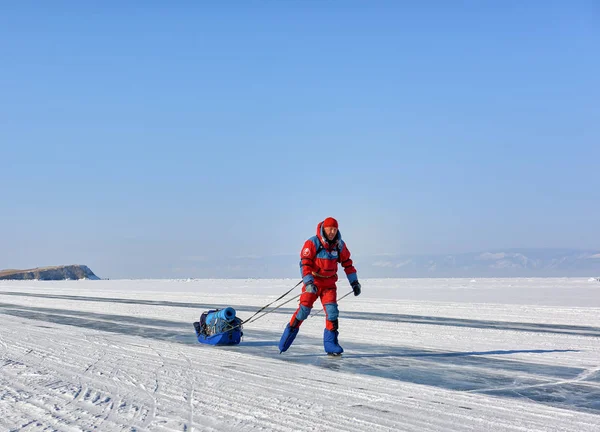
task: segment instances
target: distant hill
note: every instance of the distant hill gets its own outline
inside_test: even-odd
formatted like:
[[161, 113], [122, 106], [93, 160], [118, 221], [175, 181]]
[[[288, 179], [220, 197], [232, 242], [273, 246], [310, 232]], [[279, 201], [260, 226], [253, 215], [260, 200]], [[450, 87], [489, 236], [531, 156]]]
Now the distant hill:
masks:
[[54, 266], [23, 270], [4, 270], [0, 271], [0, 280], [76, 280], [81, 279], [100, 280], [86, 265], [67, 265], [65, 266]]
[[365, 257], [362, 264], [368, 266], [372, 272], [384, 277], [468, 277], [473, 276], [486, 277], [527, 277], [596, 276], [600, 275], [600, 251], [596, 250], [587, 251], [563, 249], [512, 249], [508, 250], [499, 250], [476, 253], [437, 255], [386, 255]]
[[[350, 245], [353, 260], [358, 272], [359, 278], [420, 278], [424, 277], [437, 278], [456, 277], [461, 278], [484, 277], [578, 277], [593, 278], [600, 277], [600, 249], [590, 250], [562, 249], [495, 249], [469, 253], [445, 254], [407, 254], [393, 253], [371, 254], [365, 253], [357, 246]], [[299, 253], [292, 253], [262, 256], [254, 255], [231, 257], [227, 256], [189, 257], [188, 262], [182, 261], [176, 271], [160, 262], [148, 271], [155, 272], [148, 276], [138, 270], [142, 277], [162, 277], [168, 273], [170, 277], [235, 278], [294, 278], [299, 276]], [[340, 266], [338, 273], [342, 287], [345, 277]], [[130, 277], [128, 274], [117, 277]]]

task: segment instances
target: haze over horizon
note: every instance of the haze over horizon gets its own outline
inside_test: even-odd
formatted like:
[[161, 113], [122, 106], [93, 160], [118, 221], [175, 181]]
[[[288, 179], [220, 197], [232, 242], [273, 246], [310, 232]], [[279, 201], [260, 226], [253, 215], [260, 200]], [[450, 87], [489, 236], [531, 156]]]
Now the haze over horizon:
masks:
[[[362, 278], [407, 270], [406, 260], [376, 260], [375, 256], [457, 256], [512, 272], [520, 265], [551, 274], [556, 249], [565, 250], [575, 270], [600, 260], [586, 257], [600, 252], [600, 176], [600, 104], [600, 9], [595, 1], [494, 4], [437, 2], [408, 4], [386, 1], [336, 4], [252, 2], [163, 5], [137, 2], [91, 4], [67, 1], [48, 4], [22, 2], [0, 5], [0, 49], [5, 60], [0, 71], [0, 186], [0, 269], [84, 263], [101, 277], [234, 277], [266, 273], [265, 277], [294, 277], [301, 246], [326, 216], [336, 217]], [[539, 249], [541, 254], [503, 257], [490, 262], [475, 259], [477, 254]], [[431, 263], [414, 261], [414, 274], [431, 276]]]
[[[557, 277], [583, 278], [592, 282], [600, 282], [600, 250], [538, 249], [509, 249], [502, 251], [475, 253], [414, 255], [389, 253], [370, 255], [357, 254], [353, 257], [362, 279], [367, 278], [503, 278], [518, 277], [522, 278]], [[129, 267], [122, 269], [121, 273], [103, 274], [95, 270], [95, 276], [105, 279], [292, 279], [299, 277], [298, 256], [294, 254], [281, 254], [269, 256], [254, 255], [230, 257], [216, 257], [198, 256], [182, 257], [180, 267], [173, 268], [171, 262], [157, 262], [151, 270], [147, 271], [147, 264], [138, 260], [129, 262]], [[339, 284], [344, 287], [348, 284], [341, 269]], [[0, 268], [0, 277], [4, 272]], [[82, 271], [90, 271], [84, 267]]]

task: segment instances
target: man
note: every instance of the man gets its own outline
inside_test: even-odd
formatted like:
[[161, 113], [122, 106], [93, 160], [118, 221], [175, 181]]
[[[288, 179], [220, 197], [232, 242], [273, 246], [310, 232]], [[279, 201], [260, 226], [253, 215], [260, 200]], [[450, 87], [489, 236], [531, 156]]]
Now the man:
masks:
[[333, 217], [328, 217], [322, 222], [318, 224], [316, 235], [307, 240], [302, 248], [300, 265], [303, 284], [299, 307], [293, 315], [282, 336], [279, 345], [280, 353], [285, 352], [293, 342], [303, 321], [309, 316], [314, 303], [319, 298], [326, 314], [324, 336], [324, 350], [331, 355], [339, 355], [344, 351], [338, 342], [338, 333], [337, 276], [338, 262], [342, 265], [356, 297], [361, 293], [361, 287], [357, 277], [356, 271], [350, 258], [350, 253], [338, 230], [338, 223]]

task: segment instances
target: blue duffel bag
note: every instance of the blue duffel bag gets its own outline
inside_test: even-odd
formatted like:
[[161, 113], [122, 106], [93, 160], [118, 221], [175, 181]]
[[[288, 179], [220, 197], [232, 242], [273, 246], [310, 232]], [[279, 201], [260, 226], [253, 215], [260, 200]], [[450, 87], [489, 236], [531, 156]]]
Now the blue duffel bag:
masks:
[[230, 307], [222, 309], [210, 310], [202, 313], [198, 322], [193, 323], [198, 341], [203, 344], [216, 345], [232, 345], [239, 344], [243, 335], [242, 328], [242, 320], [236, 317], [236, 311]]

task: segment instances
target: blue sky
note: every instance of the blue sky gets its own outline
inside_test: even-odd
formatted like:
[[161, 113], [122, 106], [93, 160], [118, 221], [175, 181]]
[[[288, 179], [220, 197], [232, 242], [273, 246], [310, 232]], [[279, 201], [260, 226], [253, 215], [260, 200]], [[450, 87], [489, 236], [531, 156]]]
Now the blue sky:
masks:
[[[295, 270], [300, 249], [322, 218], [335, 216], [360, 268], [360, 257], [388, 253], [412, 254], [473, 252], [509, 248], [597, 248], [600, 243], [600, 56], [600, 7], [596, 1], [464, 2], [319, 2], [315, 1], [191, 2], [16, 2], [0, 4], [0, 190], [0, 269], [84, 262], [103, 277], [223, 277], [244, 275], [236, 260], [240, 257], [280, 257]], [[218, 269], [207, 264], [213, 257], [230, 264]]]

